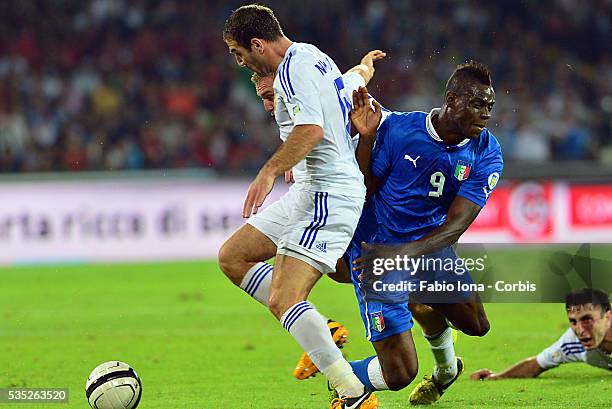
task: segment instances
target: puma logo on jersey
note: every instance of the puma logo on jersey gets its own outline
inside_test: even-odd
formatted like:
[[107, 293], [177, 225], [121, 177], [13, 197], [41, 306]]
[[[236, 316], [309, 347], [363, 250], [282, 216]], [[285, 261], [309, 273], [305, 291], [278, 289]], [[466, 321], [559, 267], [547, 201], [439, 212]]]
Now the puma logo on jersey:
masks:
[[414, 160], [410, 155], [406, 154], [403, 158], [412, 162], [415, 168], [417, 167], [416, 162], [420, 157], [421, 156], [417, 156]]

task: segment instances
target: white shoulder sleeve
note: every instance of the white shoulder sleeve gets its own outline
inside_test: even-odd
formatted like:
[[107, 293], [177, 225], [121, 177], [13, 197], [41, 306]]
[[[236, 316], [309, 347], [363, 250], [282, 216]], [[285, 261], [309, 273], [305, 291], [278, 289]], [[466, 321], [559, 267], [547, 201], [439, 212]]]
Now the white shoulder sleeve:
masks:
[[362, 76], [355, 72], [350, 72], [342, 75], [343, 82], [350, 101], [352, 102], [352, 92], [358, 89], [361, 85], [361, 87], [365, 86], [365, 82]]
[[543, 369], [548, 369], [556, 367], [563, 363], [580, 362], [584, 362], [586, 352], [582, 345], [571, 328], [570, 328], [553, 344], [541, 352], [536, 358], [538, 365]]
[[321, 74], [316, 68], [312, 56], [296, 53], [289, 56], [282, 64], [277, 75], [283, 92], [286, 96], [286, 103], [289, 114], [293, 121], [294, 125], [314, 124], [324, 127], [324, 117], [320, 98], [321, 86]]

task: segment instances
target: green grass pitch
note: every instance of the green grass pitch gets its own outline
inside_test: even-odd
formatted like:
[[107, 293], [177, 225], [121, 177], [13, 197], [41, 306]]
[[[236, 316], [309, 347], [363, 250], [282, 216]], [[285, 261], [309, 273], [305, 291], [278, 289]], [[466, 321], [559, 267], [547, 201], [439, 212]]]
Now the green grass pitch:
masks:
[[[220, 272], [213, 261], [122, 265], [87, 265], [5, 268], [0, 271], [0, 387], [66, 387], [70, 389], [70, 403], [66, 405], [0, 404], [0, 408], [85, 408], [84, 384], [89, 372], [99, 363], [110, 360], [122, 360], [134, 366], [144, 382], [141, 409], [328, 408], [325, 382], [321, 376], [304, 381], [296, 381], [290, 374], [301, 351], [293, 340], [264, 308], [232, 285]], [[486, 337], [478, 339], [460, 335], [455, 349], [466, 360], [467, 371], [435, 407], [442, 408], [597, 408], [610, 407], [612, 379], [609, 373], [580, 364], [572, 364], [546, 373], [537, 379], [488, 382], [470, 381], [466, 374], [482, 367], [499, 370], [523, 358], [537, 353], [557, 339], [567, 327], [562, 306], [558, 304], [488, 304], [487, 309], [493, 328]], [[311, 299], [321, 312], [344, 323], [351, 332], [350, 342], [344, 350], [350, 360], [372, 355], [372, 348], [364, 337], [352, 286], [335, 284], [325, 277], [317, 286]], [[402, 392], [379, 392], [381, 408], [406, 408], [411, 385]], [[420, 360], [419, 379], [432, 370], [432, 360], [419, 328], [414, 333]]]

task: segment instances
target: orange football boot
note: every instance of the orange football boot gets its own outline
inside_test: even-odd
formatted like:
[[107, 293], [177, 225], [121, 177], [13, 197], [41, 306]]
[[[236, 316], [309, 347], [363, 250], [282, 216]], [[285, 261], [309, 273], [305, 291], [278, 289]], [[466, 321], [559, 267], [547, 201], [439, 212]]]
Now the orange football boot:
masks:
[[[303, 352], [293, 372], [294, 377], [299, 380], [303, 380], [316, 375], [319, 371], [306, 352]], [[342, 348], [344, 344], [348, 341], [348, 329], [340, 323], [329, 319], [327, 324], [333, 339], [338, 348]]]

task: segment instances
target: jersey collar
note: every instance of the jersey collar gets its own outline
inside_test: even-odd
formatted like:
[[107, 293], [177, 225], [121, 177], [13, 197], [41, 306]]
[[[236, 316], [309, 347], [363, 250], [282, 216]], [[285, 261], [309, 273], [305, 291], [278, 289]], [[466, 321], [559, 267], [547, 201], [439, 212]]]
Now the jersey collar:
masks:
[[[432, 120], [432, 114], [439, 114], [441, 108], [433, 108], [429, 113], [426, 118], [426, 129], [431, 138], [438, 142], [444, 142], [439, 136], [436, 131], [433, 125]], [[466, 138], [457, 145], [448, 145], [449, 148], [453, 147], [458, 148], [456, 147], [461, 147], [465, 145], [470, 141]]]

